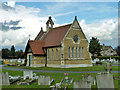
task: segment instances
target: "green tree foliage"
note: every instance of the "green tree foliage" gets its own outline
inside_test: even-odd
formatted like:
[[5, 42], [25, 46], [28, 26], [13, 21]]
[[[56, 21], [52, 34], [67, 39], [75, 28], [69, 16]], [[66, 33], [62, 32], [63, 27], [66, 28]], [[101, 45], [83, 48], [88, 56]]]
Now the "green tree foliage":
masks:
[[23, 58], [24, 57], [24, 53], [23, 50], [18, 50], [17, 52], [16, 50], [15, 56], [18, 58]]
[[10, 55], [10, 50], [6, 48], [4, 49], [2, 49], [2, 58], [7, 59], [11, 54]]
[[10, 50], [7, 48], [3, 48], [2, 51], [2, 57], [3, 59], [7, 59], [12, 58], [10, 59], [14, 58], [18, 59], [19, 58], [25, 58], [23, 50], [21, 50], [15, 51], [15, 48], [13, 44], [11, 47], [11, 50]]
[[115, 50], [120, 57], [120, 46], [117, 46], [117, 48], [115, 48]]
[[11, 47], [11, 56], [14, 57], [15, 55], [15, 48], [13, 44]]
[[100, 50], [101, 52], [102, 46], [100, 44], [98, 39], [94, 37], [93, 36], [91, 40], [90, 38], [89, 48], [89, 52], [94, 56], [94, 54], [100, 55]]

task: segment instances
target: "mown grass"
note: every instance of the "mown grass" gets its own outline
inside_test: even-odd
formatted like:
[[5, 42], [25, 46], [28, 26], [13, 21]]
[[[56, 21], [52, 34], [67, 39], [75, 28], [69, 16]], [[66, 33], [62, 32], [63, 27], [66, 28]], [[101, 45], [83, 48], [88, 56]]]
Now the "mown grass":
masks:
[[[38, 85], [38, 81], [36, 81], [36, 82], [30, 85], [17, 85], [16, 83], [9, 86], [3, 86], [3, 88], [49, 88], [49, 85]], [[65, 79], [64, 73], [49, 73], [45, 72], [47, 73], [43, 72], [45, 73], [40, 73], [36, 72], [36, 75], [39, 75], [37, 76], [41, 75], [50, 76], [52, 80], [53, 77], [55, 81], [54, 84], [55, 86], [55, 83], [59, 83], [64, 77]], [[68, 77], [71, 78], [75, 79], [73, 80], [75, 81], [80, 80], [82, 77], [82, 75], [88, 75], [88, 73], [68, 73]], [[2, 71], [4, 72], [8, 72], [10, 74], [8, 75], [19, 76], [17, 75], [22, 76], [23, 76], [23, 72], [21, 71], [17, 71], [7, 70], [3, 69]], [[118, 80], [114, 80], [114, 84], [115, 88], [118, 88], [119, 84], [118, 86]], [[98, 73], [90, 73], [92, 74], [90, 75], [95, 77], [97, 74]], [[73, 88], [73, 84], [71, 85], [69, 85], [68, 88]], [[97, 88], [97, 84], [93, 86], [91, 87], [93, 88]], [[114, 76], [118, 76], [118, 73], [113, 73]], [[65, 87], [63, 86], [62, 86], [63, 88]]]
[[[35, 70], [33, 69], [38, 70], [46, 70], [53, 71], [51, 70], [56, 71], [105, 71], [104, 67], [106, 66], [104, 65], [95, 65], [91, 67], [86, 67], [72, 68], [58, 68], [44, 67], [33, 67], [19, 66], [20, 67], [16, 66], [7, 66], [5, 67], [10, 67], [21, 68], [27, 69], [31, 69]], [[120, 68], [120, 66], [112, 66], [112, 70], [114, 71], [115, 69], [117, 72], [118, 68]]]

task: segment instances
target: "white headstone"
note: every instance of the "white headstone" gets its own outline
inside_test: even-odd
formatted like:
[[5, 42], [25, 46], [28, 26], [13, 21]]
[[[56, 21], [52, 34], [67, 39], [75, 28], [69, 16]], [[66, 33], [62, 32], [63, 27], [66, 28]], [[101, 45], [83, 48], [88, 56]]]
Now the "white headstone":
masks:
[[90, 82], [88, 82], [83, 80], [79, 80], [81, 81], [74, 82], [73, 87], [75, 90], [81, 88], [87, 88], [89, 90], [91, 89], [91, 85]]
[[97, 85], [98, 89], [103, 88], [114, 88], [114, 86], [113, 75], [109, 73], [105, 73], [103, 74], [102, 72], [101, 74], [96, 76], [97, 81]]
[[2, 77], [2, 83], [1, 81], [0, 85], [10, 85], [9, 77], [8, 72], [4, 73], [0, 73], [0, 77]]
[[87, 76], [83, 76], [82, 79], [83, 80], [87, 82], [90, 82], [91, 85], [95, 85], [95, 78], [93, 76], [89, 75]]
[[24, 75], [22, 76], [24, 76], [24, 80], [28, 77], [30, 78], [28, 79], [33, 79], [33, 71], [24, 71]]
[[95, 85], [95, 78], [89, 75], [88, 77], [88, 81], [92, 84], [90, 85]]
[[25, 62], [25, 59], [22, 59], [22, 64], [26, 63]]
[[50, 85], [50, 76], [39, 76], [38, 79], [38, 85]]
[[61, 88], [61, 83], [56, 83], [56, 88]]

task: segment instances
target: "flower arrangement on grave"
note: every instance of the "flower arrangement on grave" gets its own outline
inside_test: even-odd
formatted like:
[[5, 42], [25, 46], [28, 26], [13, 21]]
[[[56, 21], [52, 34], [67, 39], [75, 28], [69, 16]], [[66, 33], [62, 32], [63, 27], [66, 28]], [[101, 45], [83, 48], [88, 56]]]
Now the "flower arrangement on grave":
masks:
[[68, 78], [68, 73], [64, 73], [66, 81]]
[[69, 79], [71, 78], [68, 78], [68, 73], [64, 73], [65, 77], [65, 78], [61, 80], [61, 84], [64, 85], [71, 85], [73, 81], [73, 78]]
[[5, 59], [5, 64], [9, 64], [10, 63], [6, 60]]
[[65, 81], [68, 82], [68, 73], [64, 73], [65, 77]]
[[89, 72], [88, 76], [92, 75], [90, 74]]
[[69, 75], [67, 74], [69, 73], [64, 73], [65, 76]]

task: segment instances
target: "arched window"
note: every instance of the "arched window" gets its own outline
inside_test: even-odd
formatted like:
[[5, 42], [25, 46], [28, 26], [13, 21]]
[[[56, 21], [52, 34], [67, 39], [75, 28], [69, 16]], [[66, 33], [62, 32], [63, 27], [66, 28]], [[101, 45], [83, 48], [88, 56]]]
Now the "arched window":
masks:
[[48, 61], [49, 59], [49, 48], [47, 53], [48, 55]]
[[82, 58], [84, 58], [84, 47], [82, 47]]
[[72, 47], [72, 58], [74, 58], [74, 47]]
[[68, 49], [68, 58], [72, 57], [70, 55], [70, 46]]
[[79, 58], [81, 55], [81, 47], [79, 47]]
[[54, 50], [52, 48], [52, 61], [54, 58]]
[[58, 60], [58, 49], [56, 49], [56, 60]]
[[77, 57], [77, 53], [78, 55], [77, 50], [77, 46], [76, 49], [76, 59]]

